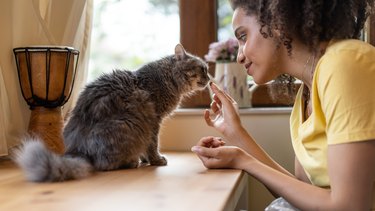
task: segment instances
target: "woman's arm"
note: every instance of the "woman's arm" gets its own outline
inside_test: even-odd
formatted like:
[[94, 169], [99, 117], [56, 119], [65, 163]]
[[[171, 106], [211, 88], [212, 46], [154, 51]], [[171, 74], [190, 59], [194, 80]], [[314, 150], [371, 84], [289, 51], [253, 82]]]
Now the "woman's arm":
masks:
[[283, 197], [293, 205], [302, 210], [370, 210], [372, 203], [372, 193], [375, 175], [375, 140], [370, 141], [366, 141], [346, 144], [330, 145], [328, 151], [328, 162], [329, 174], [331, 185], [331, 189], [325, 189], [308, 184], [288, 176], [277, 171], [250, 157], [246, 159], [240, 159], [241, 163], [234, 162], [234, 165], [239, 165], [239, 168], [243, 169], [256, 178], [274, 192]]
[[296, 178], [309, 184], [311, 184], [311, 182], [302, 166], [299, 161], [297, 157], [295, 157], [295, 174]]
[[225, 138], [228, 140], [232, 140], [230, 141], [235, 142], [236, 145], [261, 162], [270, 167], [291, 177], [296, 177], [280, 165], [267, 154], [260, 145], [258, 145], [256, 141], [251, 137], [243, 127], [242, 127], [236, 131], [237, 132], [230, 135], [226, 135]]
[[214, 101], [210, 107], [215, 117], [211, 118], [208, 111], [205, 112], [205, 119], [208, 125], [213, 127], [223, 134], [229, 141], [242, 148], [234, 147], [224, 147], [220, 145], [209, 147], [199, 144], [192, 149], [200, 158], [206, 167], [211, 168], [232, 168], [243, 169], [256, 178], [266, 186], [272, 192], [283, 197], [293, 205], [303, 210], [369, 210], [371, 206], [372, 192], [375, 175], [375, 140], [359, 142], [347, 144], [328, 145], [328, 168], [331, 185], [331, 189], [321, 188], [304, 182], [299, 180], [272, 160], [246, 131], [242, 126], [237, 112], [235, 106], [235, 101], [215, 86], [216, 85], [210, 85], [215, 94]]
[[[330, 161], [335, 160], [346, 165], [350, 163], [354, 164], [344, 168], [358, 168], [348, 172], [356, 174], [355, 172], [362, 172], [357, 174], [368, 176], [364, 178], [356, 177], [348, 182], [340, 174], [342, 166], [329, 162], [329, 170], [332, 174], [337, 175], [336, 181], [341, 184], [336, 186], [331, 189], [327, 189], [315, 186], [283, 173], [277, 169], [273, 168], [258, 160], [241, 148], [231, 146], [225, 147], [217, 143], [216, 146], [193, 147], [193, 151], [197, 153], [204, 165], [208, 168], [234, 168], [244, 170], [254, 177], [268, 188], [273, 195], [283, 197], [296, 207], [302, 210], [363, 210], [371, 206], [371, 195], [374, 173], [362, 173], [365, 169], [371, 169], [372, 164], [372, 172], [375, 172], [374, 156], [375, 152], [370, 150], [366, 152], [361, 149], [362, 147], [355, 147], [351, 149], [353, 158], [346, 153], [340, 155], [337, 149], [330, 149]], [[351, 197], [353, 193], [358, 193], [359, 199], [348, 200], [344, 197]], [[355, 151], [362, 152], [361, 156], [366, 155], [362, 158], [358, 158]], [[359, 186], [354, 185], [359, 181], [363, 181], [363, 185]], [[198, 146], [204, 146], [204, 144], [198, 143]], [[367, 194], [367, 198], [361, 196]], [[362, 166], [355, 163], [362, 163]], [[370, 149], [369, 147], [364, 147]]]

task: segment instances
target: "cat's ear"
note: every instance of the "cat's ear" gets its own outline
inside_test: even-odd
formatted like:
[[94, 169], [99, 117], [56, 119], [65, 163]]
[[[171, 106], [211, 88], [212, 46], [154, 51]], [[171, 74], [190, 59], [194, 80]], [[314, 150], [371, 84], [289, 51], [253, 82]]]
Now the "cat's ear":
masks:
[[181, 44], [177, 44], [175, 48], [175, 56], [177, 60], [181, 60], [185, 58], [186, 56], [186, 52], [184, 48]]

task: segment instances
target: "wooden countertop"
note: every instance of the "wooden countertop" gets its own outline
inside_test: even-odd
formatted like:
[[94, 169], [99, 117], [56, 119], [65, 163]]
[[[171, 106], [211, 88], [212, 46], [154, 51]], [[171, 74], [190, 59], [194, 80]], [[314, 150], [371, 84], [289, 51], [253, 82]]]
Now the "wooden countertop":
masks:
[[8, 211], [31, 210], [65, 210], [69, 211], [78, 210], [107, 210], [129, 210], [133, 211], [148, 210], [183, 210], [194, 211], [203, 210], [207, 211], [226, 210], [234, 210], [237, 202], [247, 183], [246, 174], [238, 170], [207, 170], [196, 155], [192, 153], [171, 153], [165, 153], [169, 165], [161, 167], [147, 166], [136, 169], [129, 169], [106, 172], [100, 172], [86, 179], [59, 183], [32, 183], [25, 181], [22, 171], [10, 161], [0, 161], [0, 210]]

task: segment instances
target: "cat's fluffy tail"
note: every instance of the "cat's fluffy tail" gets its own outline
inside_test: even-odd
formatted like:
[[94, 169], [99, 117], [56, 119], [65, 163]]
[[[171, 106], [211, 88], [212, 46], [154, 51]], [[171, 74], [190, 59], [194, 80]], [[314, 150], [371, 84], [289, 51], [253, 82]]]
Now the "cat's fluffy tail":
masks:
[[23, 169], [26, 175], [27, 180], [35, 182], [55, 182], [69, 180], [74, 179], [78, 179], [86, 177], [90, 175], [92, 171], [92, 167], [89, 162], [82, 158], [77, 157], [73, 157], [61, 156], [54, 153], [48, 150], [40, 140], [28, 140], [23, 143], [21, 148], [17, 151], [16, 151], [14, 159], [17, 164]]

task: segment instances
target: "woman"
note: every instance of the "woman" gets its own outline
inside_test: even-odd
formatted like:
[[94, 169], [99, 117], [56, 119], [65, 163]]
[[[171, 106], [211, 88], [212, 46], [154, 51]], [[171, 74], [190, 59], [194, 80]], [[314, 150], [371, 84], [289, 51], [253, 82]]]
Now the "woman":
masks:
[[306, 0], [302, 1], [284, 0], [273, 1], [267, 0], [230, 0], [234, 11], [232, 25], [240, 46], [237, 61], [245, 66], [248, 74], [253, 76], [255, 83], [262, 84], [270, 81], [282, 74], [287, 74], [301, 80], [303, 84], [297, 94], [290, 120], [292, 142], [296, 155], [294, 176], [270, 158], [241, 125], [234, 100], [215, 85], [211, 84], [214, 96], [210, 111], [206, 110], [204, 116], [208, 125], [213, 127], [235, 146], [225, 146], [223, 141], [216, 137], [204, 137], [192, 149], [207, 168], [234, 168], [244, 170], [261, 182], [276, 196], [280, 196], [296, 208], [303, 210], [375, 210], [374, 186], [375, 176], [375, 85], [375, 48], [357, 39], [374, 2], [369, 0]]

